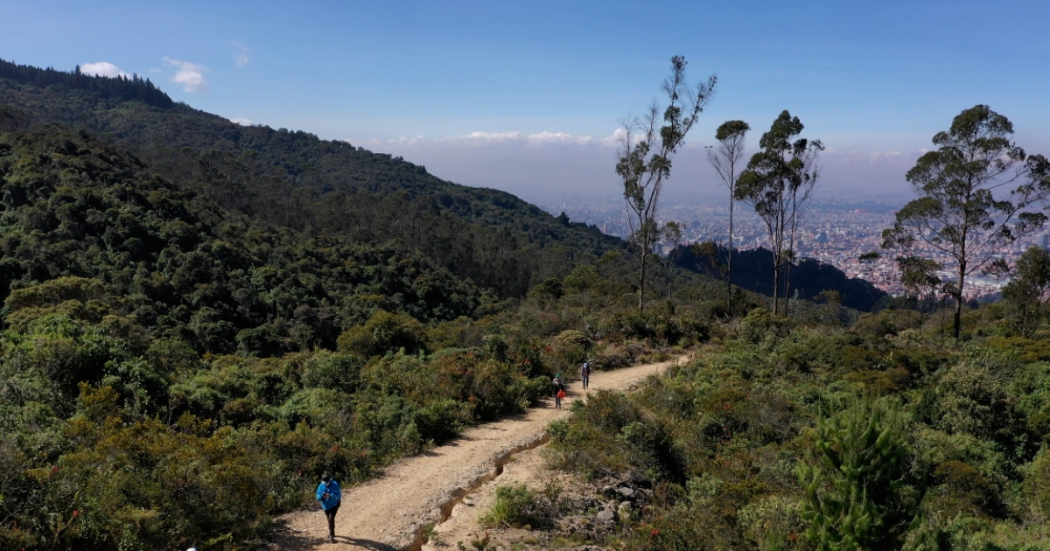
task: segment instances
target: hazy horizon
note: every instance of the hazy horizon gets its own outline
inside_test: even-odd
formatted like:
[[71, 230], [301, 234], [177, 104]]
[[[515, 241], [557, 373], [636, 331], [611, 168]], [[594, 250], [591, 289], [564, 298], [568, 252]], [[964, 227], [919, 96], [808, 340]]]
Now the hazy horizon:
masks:
[[983, 103], [1014, 121], [1017, 143], [1031, 153], [1050, 154], [1050, 105], [1044, 100], [1050, 73], [1036, 70], [1050, 55], [1050, 39], [1043, 30], [1050, 4], [1033, 0], [908, 2], [895, 0], [868, 5], [831, 2], [801, 5], [767, 2], [711, 6], [675, 1], [644, 5], [627, 2], [534, 2], [521, 5], [468, 1], [454, 4], [417, 2], [281, 4], [189, 1], [176, 4], [129, 2], [95, 5], [70, 0], [38, 1], [11, 0], [0, 9], [6, 21], [18, 21], [0, 34], [0, 58], [33, 65], [110, 76], [137, 74], [151, 79], [175, 100], [240, 123], [299, 130], [404, 158], [451, 182], [505, 190], [528, 199], [568, 193], [586, 196], [618, 195], [614, 136], [623, 117], [642, 112], [658, 94], [672, 55], [685, 55], [690, 82], [718, 75], [716, 93], [676, 159], [667, 194], [714, 193], [723, 188], [706, 163], [703, 146], [712, 144], [715, 128], [728, 119], [743, 119], [753, 127], [747, 141], [752, 154], [761, 135], [784, 108], [806, 125], [803, 136], [824, 141], [822, 193], [909, 193], [904, 175], [937, 132], [948, 129], [955, 114]]

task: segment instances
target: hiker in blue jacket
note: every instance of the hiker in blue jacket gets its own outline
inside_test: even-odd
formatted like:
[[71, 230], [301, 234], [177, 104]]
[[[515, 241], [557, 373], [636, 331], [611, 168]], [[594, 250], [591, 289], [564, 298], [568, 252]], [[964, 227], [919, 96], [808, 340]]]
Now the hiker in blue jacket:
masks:
[[341, 490], [338, 482], [332, 479], [327, 472], [325, 473], [316, 491], [316, 499], [319, 501], [328, 521], [329, 533], [329, 542], [334, 542], [335, 532], [335, 517], [340, 505], [341, 497]]

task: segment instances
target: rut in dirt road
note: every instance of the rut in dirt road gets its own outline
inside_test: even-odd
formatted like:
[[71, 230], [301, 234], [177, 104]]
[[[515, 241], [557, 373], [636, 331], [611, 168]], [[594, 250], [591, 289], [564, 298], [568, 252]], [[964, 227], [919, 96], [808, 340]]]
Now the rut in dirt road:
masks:
[[[441, 446], [395, 463], [382, 476], [352, 488], [344, 488], [342, 504], [336, 524], [336, 539], [334, 543], [327, 542], [327, 522], [319, 510], [312, 509], [295, 512], [279, 519], [284, 525], [270, 549], [298, 551], [367, 549], [372, 551], [418, 549], [423, 543], [422, 535], [427, 526], [441, 522], [459, 499], [471, 490], [497, 475], [501, 467], [513, 454], [544, 444], [546, 436], [545, 430], [551, 421], [570, 415], [569, 408], [555, 409], [551, 398], [548, 403], [519, 415], [468, 429], [458, 438]], [[674, 360], [594, 374], [586, 394], [577, 383], [571, 385], [564, 406], [594, 390], [627, 390], [636, 383], [684, 359]]]

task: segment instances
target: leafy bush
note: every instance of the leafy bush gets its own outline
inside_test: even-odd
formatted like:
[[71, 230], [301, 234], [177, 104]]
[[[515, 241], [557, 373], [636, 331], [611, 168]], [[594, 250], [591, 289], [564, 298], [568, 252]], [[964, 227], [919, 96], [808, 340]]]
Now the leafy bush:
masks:
[[1024, 496], [1027, 500], [1028, 508], [1027, 513], [1032, 521], [1037, 525], [1045, 526], [1050, 517], [1050, 451], [1044, 450], [1036, 456], [1034, 460], [1024, 468], [1024, 481], [1023, 486]]
[[479, 519], [483, 526], [498, 527], [511, 527], [533, 529], [542, 529], [552, 524], [553, 520], [552, 515], [553, 507], [543, 494], [528, 489], [525, 484], [499, 486], [496, 490], [496, 500], [491, 509]]
[[420, 322], [404, 314], [395, 314], [380, 310], [373, 315], [364, 325], [352, 327], [339, 336], [338, 343], [339, 350], [357, 355], [363, 359], [404, 349], [406, 353], [413, 354], [426, 349], [426, 334]]
[[822, 549], [893, 549], [901, 546], [917, 514], [921, 495], [916, 489], [907, 485], [908, 459], [898, 412], [885, 404], [868, 399], [857, 402], [847, 409], [818, 423], [815, 446], [820, 463], [816, 465], [799, 465], [798, 475], [807, 492], [803, 515], [808, 524], [806, 536]]
[[751, 544], [761, 551], [777, 551], [809, 548], [802, 536], [807, 526], [802, 516], [803, 506], [802, 502], [785, 496], [776, 495], [757, 500], [740, 510], [739, 519], [743, 534]]
[[776, 339], [786, 337], [795, 324], [788, 318], [776, 317], [768, 310], [764, 308], [757, 308], [748, 313], [740, 322], [738, 331], [741, 339], [754, 344], [758, 344], [767, 339]]

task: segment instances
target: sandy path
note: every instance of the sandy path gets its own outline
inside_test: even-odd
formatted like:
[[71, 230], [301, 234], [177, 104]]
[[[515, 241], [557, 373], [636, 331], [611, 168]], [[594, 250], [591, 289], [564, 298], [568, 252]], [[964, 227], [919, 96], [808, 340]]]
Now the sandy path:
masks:
[[[402, 550], [418, 545], [417, 535], [426, 525], [440, 522], [464, 493], [496, 475], [496, 465], [505, 461], [510, 455], [537, 445], [544, 439], [546, 426], [552, 421], [569, 415], [568, 406], [574, 400], [585, 396], [578, 382], [569, 385], [562, 410], [555, 409], [552, 400], [523, 414], [468, 429], [458, 438], [442, 446], [395, 463], [382, 476], [355, 487], [344, 489], [343, 504], [337, 518], [335, 543], [327, 543], [327, 526], [323, 514], [317, 509], [299, 511], [281, 517], [286, 527], [279, 532], [272, 549], [297, 551], [366, 549], [371, 550]], [[653, 374], [681, 359], [594, 374], [589, 390], [624, 390]]]

